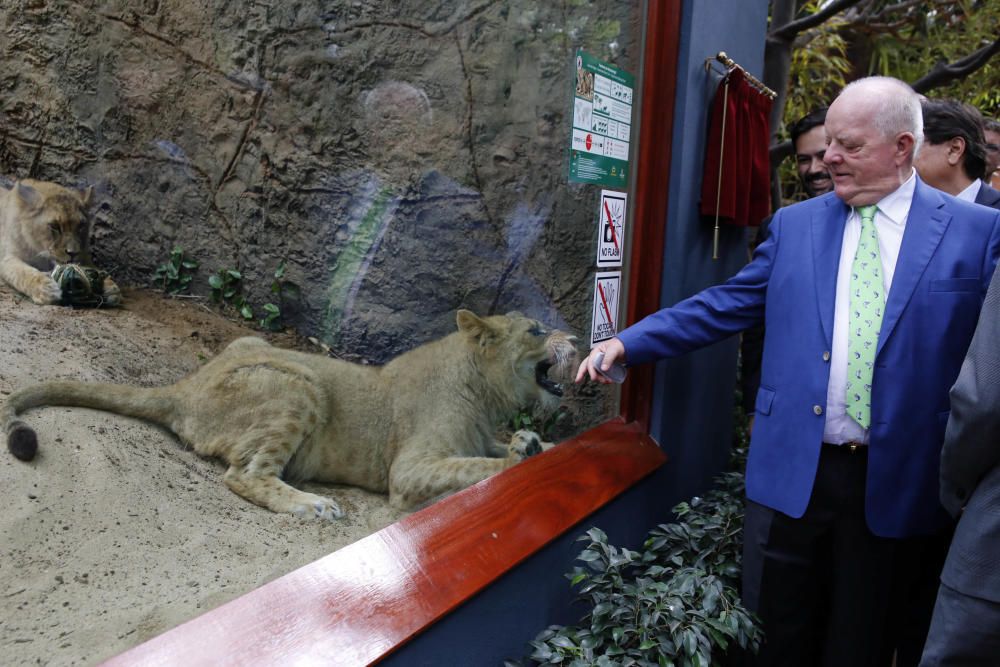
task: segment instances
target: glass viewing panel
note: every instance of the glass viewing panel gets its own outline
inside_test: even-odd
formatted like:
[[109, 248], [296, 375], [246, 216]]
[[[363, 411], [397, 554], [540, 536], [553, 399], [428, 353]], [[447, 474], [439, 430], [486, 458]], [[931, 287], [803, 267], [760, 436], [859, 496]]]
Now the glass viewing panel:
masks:
[[[594, 313], [608, 298], [595, 299], [595, 275], [622, 270], [598, 265], [600, 208], [624, 220], [624, 185], [605, 202], [601, 186], [569, 181], [571, 145], [592, 140], [574, 128], [580, 97], [608, 105], [598, 130], [634, 141], [621, 126], [638, 115], [579, 75], [578, 52], [636, 76], [640, 67], [641, 3], [592, 1], [341, 1], [288, 3], [184, 2], [20, 3], [0, 10], [7, 37], [0, 116], [0, 178], [5, 186], [25, 177], [91, 189], [93, 262], [124, 287], [124, 309], [73, 310], [37, 306], [1, 286], [0, 401], [32, 382], [55, 379], [92, 380], [142, 386], [164, 386], [201, 367], [239, 334], [269, 337], [274, 345], [374, 366], [454, 332], [461, 308], [484, 316], [517, 311], [549, 328], [575, 334], [580, 353], [590, 348]], [[0, 593], [19, 614], [3, 622], [18, 654], [12, 661], [103, 659], [392, 522], [404, 514], [379, 492], [385, 485], [385, 452], [354, 451], [349, 464], [370, 470], [342, 480], [351, 485], [296, 483], [297, 488], [336, 499], [346, 516], [327, 523], [268, 512], [234, 495], [224, 484], [225, 465], [187, 450], [168, 432], [106, 413], [63, 409], [30, 411], [24, 418], [38, 431], [40, 454], [31, 465], [9, 459], [0, 472], [1, 485], [18, 498], [0, 529], [10, 567], [0, 570]], [[371, 382], [346, 372], [323, 390], [337, 407], [320, 421], [372, 415], [353, 435], [425, 428], [429, 448], [457, 415], [446, 413], [439, 378], [455, 372], [457, 342], [420, 361], [419, 372], [394, 376], [384, 389], [420, 396], [406, 415]], [[499, 418], [501, 440], [523, 426], [557, 442], [616, 415], [614, 388], [567, 386], [558, 411], [508, 410]], [[219, 425], [239, 421], [241, 405], [267, 402], [258, 389], [217, 416]], [[476, 415], [495, 396], [460, 387]], [[510, 392], [519, 368], [511, 361], [510, 378], [492, 377], [489, 391]], [[292, 400], [308, 394], [297, 385], [277, 383], [273, 396]], [[510, 335], [530, 340], [546, 333], [531, 325]], [[34, 342], [53, 337], [65, 341], [46, 354]], [[7, 342], [27, 336], [23, 355]], [[312, 464], [293, 457], [291, 473]], [[482, 345], [504, 339], [487, 331]], [[275, 430], [289, 425], [274, 411]]]

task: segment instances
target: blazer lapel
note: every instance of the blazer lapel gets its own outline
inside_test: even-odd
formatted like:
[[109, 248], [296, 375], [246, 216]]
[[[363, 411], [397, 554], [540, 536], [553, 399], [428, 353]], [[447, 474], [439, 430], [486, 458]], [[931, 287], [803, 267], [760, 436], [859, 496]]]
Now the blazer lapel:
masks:
[[832, 339], [837, 277], [843, 240], [844, 227], [849, 211], [847, 206], [838, 198], [832, 194], [827, 197], [826, 207], [814, 213], [811, 222], [813, 263], [819, 313], [827, 345], [832, 344]]
[[918, 179], [911, 205], [891, 286], [889, 291], [878, 342], [876, 356], [880, 353], [886, 341], [891, 335], [902, 313], [909, 302], [922, 275], [939, 244], [951, 220], [951, 215], [942, 209], [946, 201]]

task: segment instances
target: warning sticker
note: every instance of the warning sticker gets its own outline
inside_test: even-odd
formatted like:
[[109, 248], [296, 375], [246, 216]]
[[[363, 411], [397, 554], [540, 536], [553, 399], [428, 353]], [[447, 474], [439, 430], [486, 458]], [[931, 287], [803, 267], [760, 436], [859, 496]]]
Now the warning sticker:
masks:
[[627, 198], [627, 193], [602, 190], [598, 214], [599, 218], [599, 227], [597, 251], [597, 266], [602, 267], [622, 266], [625, 240], [625, 233]]
[[617, 323], [621, 278], [621, 271], [614, 272], [600, 272], [596, 274], [595, 279], [594, 301], [591, 340], [591, 346], [615, 336], [617, 332]]

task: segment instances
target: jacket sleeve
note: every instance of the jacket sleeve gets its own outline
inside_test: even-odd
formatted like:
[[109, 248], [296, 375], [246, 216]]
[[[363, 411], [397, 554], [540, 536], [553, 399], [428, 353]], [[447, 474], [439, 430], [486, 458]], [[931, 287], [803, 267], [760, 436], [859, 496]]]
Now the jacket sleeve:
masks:
[[977, 484], [1000, 460], [1000, 272], [994, 270], [975, 333], [957, 381], [950, 392], [951, 410], [941, 455], [941, 502], [951, 514], [958, 515]]
[[773, 217], [767, 237], [755, 251], [752, 260], [737, 274], [722, 284], [707, 288], [671, 307], [660, 310], [619, 333], [618, 337], [625, 347], [627, 364], [637, 364], [677, 356], [719, 341], [731, 335], [764, 322], [765, 296], [772, 267], [780, 243], [782, 210]]

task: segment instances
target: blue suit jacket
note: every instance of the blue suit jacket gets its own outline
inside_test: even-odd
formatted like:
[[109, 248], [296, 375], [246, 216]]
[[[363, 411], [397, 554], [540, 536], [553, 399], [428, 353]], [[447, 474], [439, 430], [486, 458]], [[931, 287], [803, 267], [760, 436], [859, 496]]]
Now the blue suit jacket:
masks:
[[[750, 263], [733, 278], [652, 315], [619, 333], [629, 365], [679, 355], [722, 339], [763, 321], [766, 326], [760, 386], [746, 476], [748, 498], [794, 517], [802, 516], [809, 502], [820, 455], [830, 368], [836, 285], [844, 225], [850, 209], [832, 193], [778, 210], [773, 219], [769, 237], [758, 247]], [[918, 180], [883, 318], [874, 370], [866, 507], [867, 524], [878, 536], [899, 537], [935, 532], [949, 520], [938, 499], [939, 457], [949, 410], [949, 390], [956, 379], [976, 325], [982, 302], [1000, 252], [1000, 213], [941, 193]]]

